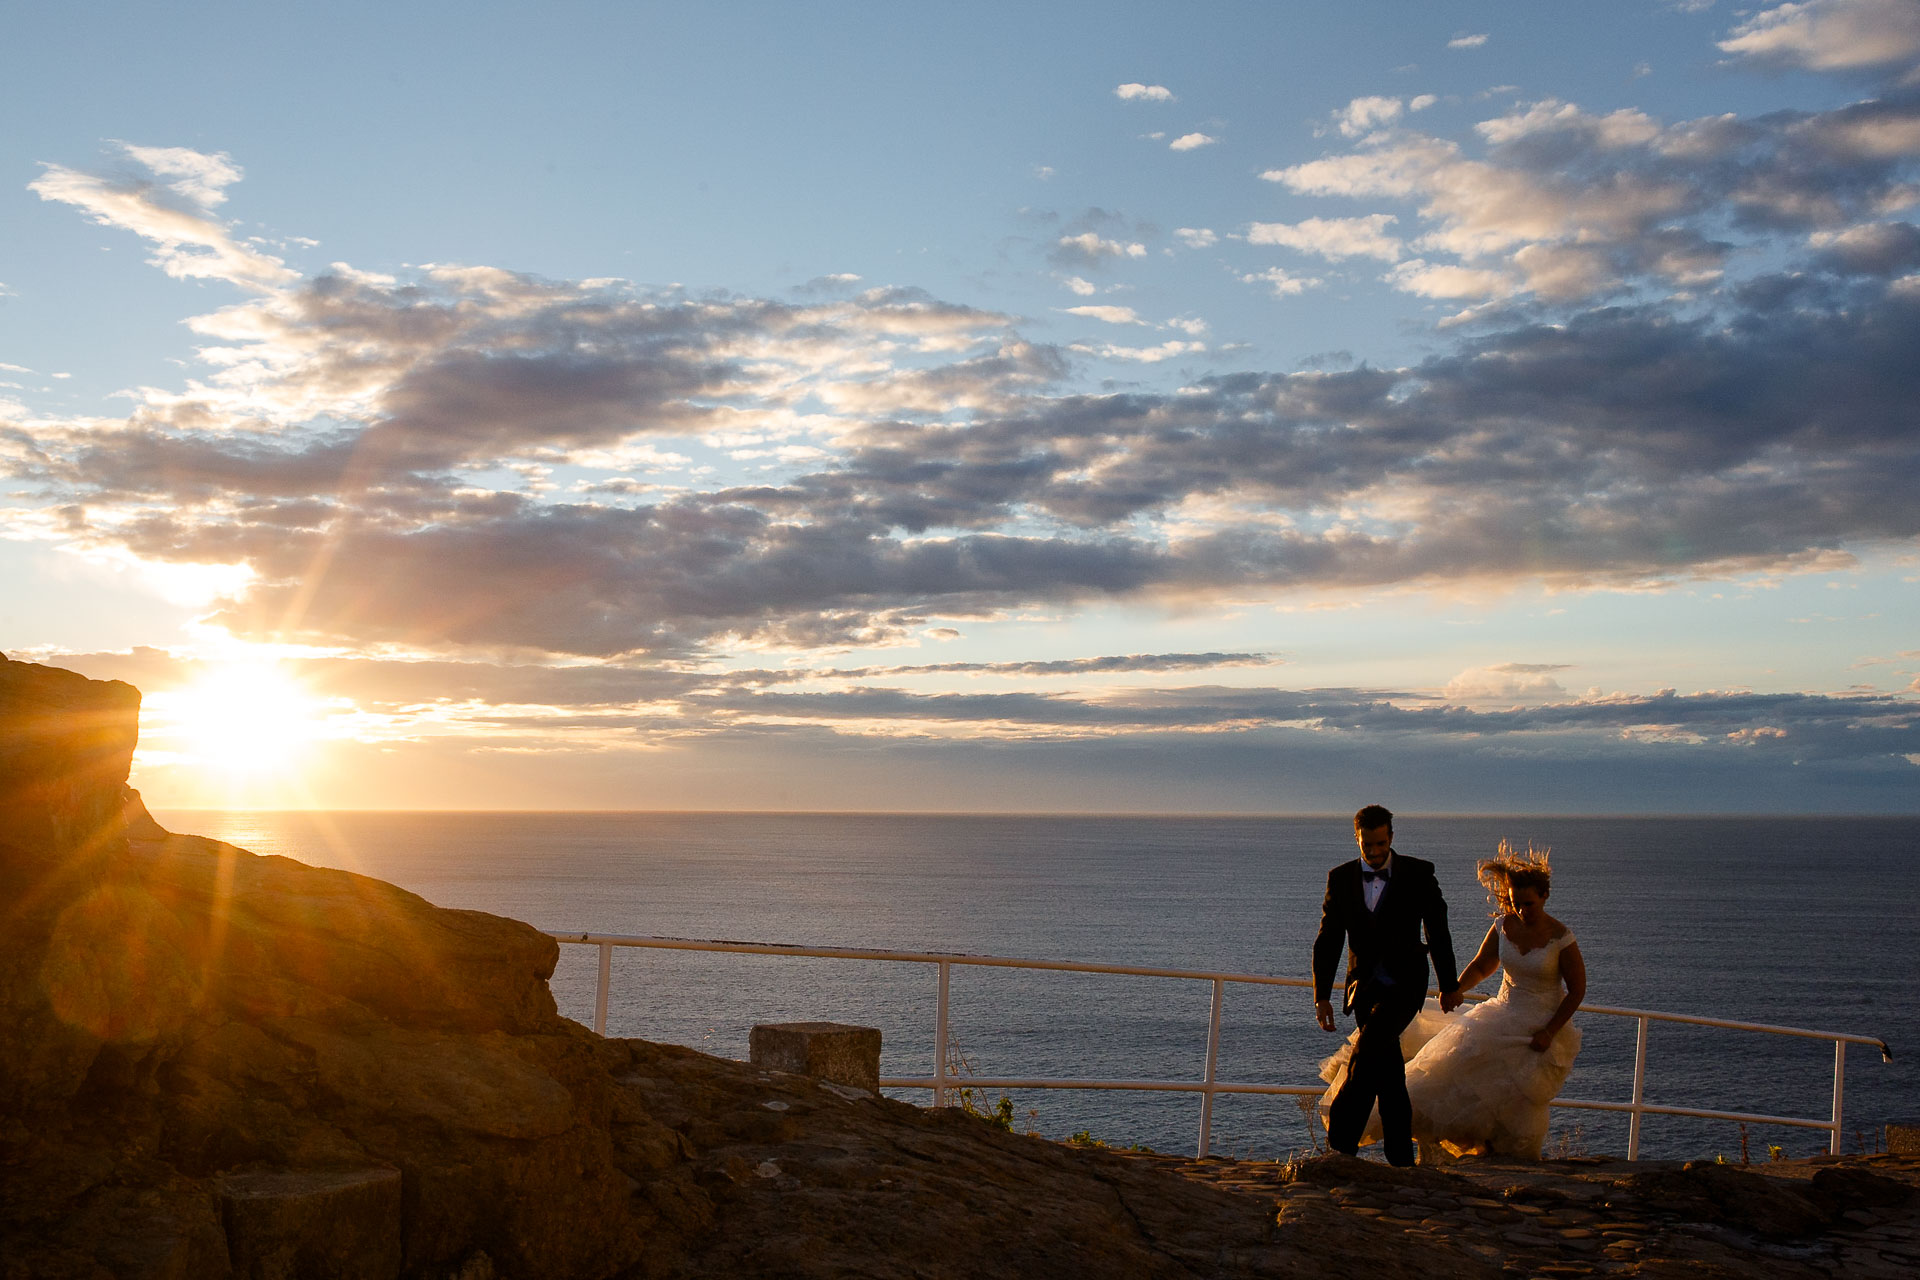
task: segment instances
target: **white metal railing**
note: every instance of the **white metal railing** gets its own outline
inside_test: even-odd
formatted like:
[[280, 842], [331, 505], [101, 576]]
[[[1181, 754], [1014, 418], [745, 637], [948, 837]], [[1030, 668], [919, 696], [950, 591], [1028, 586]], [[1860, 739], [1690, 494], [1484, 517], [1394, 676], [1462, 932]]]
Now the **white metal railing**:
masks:
[[[605, 1035], [613, 948], [622, 947], [931, 964], [937, 967], [934, 1071], [932, 1077], [881, 1077], [882, 1087], [931, 1089], [934, 1106], [945, 1106], [948, 1090], [956, 1088], [1121, 1090], [1200, 1093], [1202, 1101], [1197, 1155], [1209, 1155], [1214, 1096], [1222, 1094], [1319, 1096], [1327, 1087], [1224, 1082], [1217, 1079], [1218, 1052], [1226, 983], [1311, 988], [1310, 980], [1266, 975], [946, 953], [923, 952], [549, 931], [560, 942], [598, 947], [594, 1031]], [[1201, 1080], [958, 1077], [949, 1073], [946, 1048], [949, 1042], [949, 975], [954, 965], [1172, 978], [1211, 983], [1211, 1006], [1204, 1072]], [[1877, 1037], [1627, 1008], [1583, 1004], [1581, 1013], [1635, 1018], [1637, 1029], [1632, 1095], [1629, 1103], [1555, 1098], [1552, 1107], [1629, 1113], [1628, 1160], [1638, 1159], [1642, 1116], [1669, 1115], [1828, 1130], [1832, 1154], [1842, 1152], [1845, 1055], [1847, 1044], [1873, 1045], [1889, 1063], [1891, 1050]], [[1835, 1048], [1830, 1119], [1791, 1117], [1653, 1104], [1645, 1100], [1646, 1061], [1650, 1022], [1669, 1022], [1832, 1041]], [[1489, 998], [1476, 992], [1467, 999]]]

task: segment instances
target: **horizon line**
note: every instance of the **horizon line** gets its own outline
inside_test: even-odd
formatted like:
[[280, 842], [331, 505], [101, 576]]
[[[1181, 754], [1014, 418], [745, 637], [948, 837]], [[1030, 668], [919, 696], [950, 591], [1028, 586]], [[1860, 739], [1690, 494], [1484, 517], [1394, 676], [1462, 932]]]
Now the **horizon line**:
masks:
[[[1352, 820], [1351, 811], [1211, 811], [1145, 810], [1116, 812], [1095, 810], [824, 809], [528, 808], [420, 807], [240, 807], [173, 805], [149, 806], [149, 812], [191, 813], [334, 814], [613, 815], [819, 817], [913, 817], [1163, 819], [1255, 819]], [[1920, 818], [1920, 810], [1884, 811], [1584, 811], [1550, 812], [1483, 810], [1459, 811], [1397, 811], [1394, 818], [1408, 820], [1499, 819], [1697, 819], [1730, 820]]]

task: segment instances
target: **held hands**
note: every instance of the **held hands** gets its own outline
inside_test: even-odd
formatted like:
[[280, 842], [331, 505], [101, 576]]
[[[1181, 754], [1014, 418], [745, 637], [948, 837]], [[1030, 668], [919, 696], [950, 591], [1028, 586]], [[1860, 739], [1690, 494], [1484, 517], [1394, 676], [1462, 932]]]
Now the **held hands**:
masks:
[[1440, 1008], [1443, 1014], [1450, 1013], [1459, 1007], [1464, 1002], [1464, 995], [1458, 987], [1453, 987], [1442, 992], [1439, 999]]
[[1322, 1030], [1330, 1032], [1337, 1030], [1333, 1010], [1329, 1000], [1315, 1000], [1315, 1016]]
[[1532, 1035], [1530, 1042], [1530, 1047], [1533, 1051], [1544, 1053], [1552, 1043], [1555, 1033], [1548, 1029], [1543, 1028]]

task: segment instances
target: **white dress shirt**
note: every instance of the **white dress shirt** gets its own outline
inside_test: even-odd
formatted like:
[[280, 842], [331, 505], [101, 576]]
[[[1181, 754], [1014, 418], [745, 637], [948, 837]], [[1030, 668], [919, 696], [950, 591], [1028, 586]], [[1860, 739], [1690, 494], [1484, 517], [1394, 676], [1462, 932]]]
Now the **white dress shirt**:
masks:
[[1367, 878], [1372, 869], [1362, 858], [1362, 885], [1365, 904], [1369, 912], [1376, 910], [1387, 883], [1385, 876], [1391, 876], [1393, 858], [1390, 850], [1386, 863], [1381, 869], [1383, 876], [1379, 878]]

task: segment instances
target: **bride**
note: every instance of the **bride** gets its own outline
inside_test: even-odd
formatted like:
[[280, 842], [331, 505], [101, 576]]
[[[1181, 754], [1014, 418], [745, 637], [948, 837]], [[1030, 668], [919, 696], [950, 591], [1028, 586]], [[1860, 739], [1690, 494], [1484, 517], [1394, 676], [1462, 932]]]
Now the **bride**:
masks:
[[[1458, 978], [1464, 992], [1501, 968], [1502, 984], [1497, 996], [1450, 1018], [1428, 1004], [1401, 1037], [1415, 1134], [1426, 1158], [1436, 1145], [1453, 1154], [1494, 1154], [1538, 1160], [1548, 1126], [1548, 1104], [1565, 1081], [1580, 1046], [1580, 1031], [1569, 1023], [1585, 996], [1585, 964], [1571, 930], [1544, 910], [1551, 886], [1546, 852], [1516, 852], [1503, 842], [1497, 857], [1479, 863], [1478, 877], [1499, 910], [1480, 950]], [[1351, 1041], [1322, 1065], [1322, 1077], [1337, 1084], [1351, 1051]], [[1377, 1114], [1364, 1141], [1379, 1137]]]

